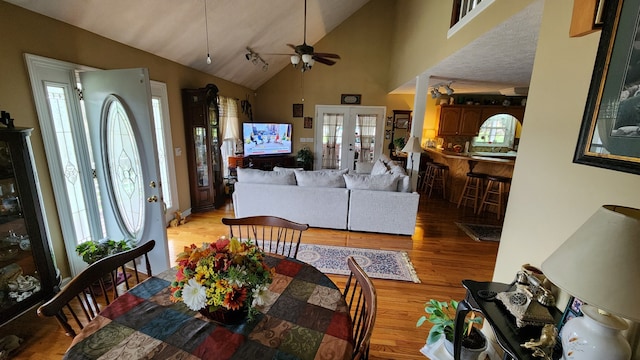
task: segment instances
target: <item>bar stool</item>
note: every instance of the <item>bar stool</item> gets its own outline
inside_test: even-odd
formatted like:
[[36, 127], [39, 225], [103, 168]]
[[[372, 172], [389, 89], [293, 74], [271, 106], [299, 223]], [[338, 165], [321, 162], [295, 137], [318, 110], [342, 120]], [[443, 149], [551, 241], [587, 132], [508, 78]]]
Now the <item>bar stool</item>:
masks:
[[436, 190], [440, 190], [444, 199], [446, 199], [446, 180], [449, 167], [445, 164], [433, 162], [434, 163], [429, 163], [426, 174], [426, 180], [425, 193], [428, 189], [428, 197], [430, 198], [434, 189]]
[[486, 179], [488, 180], [487, 186], [484, 193], [480, 206], [478, 209], [478, 214], [482, 213], [486, 208], [488, 206], [496, 206], [497, 210], [497, 218], [500, 219], [505, 208], [507, 197], [508, 199], [508, 193], [511, 182], [511, 178], [501, 176], [487, 175]]
[[468, 172], [466, 175], [466, 180], [457, 205], [458, 209], [464, 202], [465, 207], [467, 202], [472, 200], [474, 213], [478, 212], [477, 211], [483, 196], [483, 185], [484, 181], [487, 177], [487, 174], [481, 173]]

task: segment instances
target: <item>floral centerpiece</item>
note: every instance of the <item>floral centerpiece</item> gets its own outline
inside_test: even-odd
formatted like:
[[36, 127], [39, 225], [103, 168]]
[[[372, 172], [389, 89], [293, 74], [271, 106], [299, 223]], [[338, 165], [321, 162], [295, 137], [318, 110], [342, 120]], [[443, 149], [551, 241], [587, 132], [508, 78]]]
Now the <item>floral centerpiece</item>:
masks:
[[214, 243], [204, 243], [200, 248], [193, 244], [177, 256], [178, 265], [176, 279], [171, 285], [171, 300], [175, 302], [183, 301], [188, 308], [208, 315], [215, 312], [240, 311], [247, 311], [249, 319], [253, 319], [257, 311], [255, 307], [264, 303], [267, 288], [273, 277], [273, 270], [264, 263], [264, 253], [260, 248], [250, 241], [241, 241], [236, 238], [229, 239], [223, 236]]

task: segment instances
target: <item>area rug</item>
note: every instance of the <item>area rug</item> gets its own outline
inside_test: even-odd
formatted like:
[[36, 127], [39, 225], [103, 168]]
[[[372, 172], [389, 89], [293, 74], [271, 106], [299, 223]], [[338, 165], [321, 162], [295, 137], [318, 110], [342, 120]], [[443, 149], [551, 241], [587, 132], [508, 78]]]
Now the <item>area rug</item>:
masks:
[[456, 225], [461, 229], [469, 236], [476, 241], [500, 241], [501, 234], [502, 230], [502, 226], [486, 225], [478, 224], [460, 223], [456, 222]]
[[306, 244], [302, 243], [299, 247], [297, 259], [312, 265], [324, 273], [345, 275], [349, 274], [347, 263], [347, 256], [353, 256], [358, 263], [369, 276], [373, 278], [407, 281], [411, 281], [415, 283], [421, 283], [407, 253], [402, 251], [379, 250], [360, 248]]

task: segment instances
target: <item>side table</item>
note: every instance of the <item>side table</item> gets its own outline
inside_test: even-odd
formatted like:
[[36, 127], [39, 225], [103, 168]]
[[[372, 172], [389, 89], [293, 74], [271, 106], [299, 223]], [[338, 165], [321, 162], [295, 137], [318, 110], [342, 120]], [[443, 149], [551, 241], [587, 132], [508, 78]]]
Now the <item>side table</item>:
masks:
[[[518, 328], [514, 318], [498, 300], [488, 295], [505, 291], [510, 291], [516, 285], [493, 282], [479, 282], [471, 280], [463, 280], [462, 284], [467, 292], [464, 300], [460, 301], [456, 312], [454, 342], [454, 360], [460, 360], [462, 337], [461, 330], [464, 326], [465, 318], [469, 311], [474, 311], [482, 314], [493, 330], [498, 344], [504, 351], [504, 359], [530, 360], [541, 359], [533, 357], [530, 350], [519, 346], [532, 339], [539, 339], [541, 327], [529, 326]], [[553, 306], [549, 310], [557, 325], [563, 314]]]

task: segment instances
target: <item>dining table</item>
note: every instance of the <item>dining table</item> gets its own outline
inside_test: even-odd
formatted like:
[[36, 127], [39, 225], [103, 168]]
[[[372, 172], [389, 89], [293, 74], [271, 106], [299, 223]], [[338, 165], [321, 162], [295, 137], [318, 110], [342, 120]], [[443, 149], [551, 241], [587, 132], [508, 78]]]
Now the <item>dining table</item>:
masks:
[[264, 304], [256, 307], [259, 312], [252, 320], [245, 318], [238, 323], [229, 325], [210, 320], [199, 312], [190, 310], [183, 302], [171, 302], [169, 285], [175, 280], [176, 268], [172, 268], [151, 277], [134, 287], [107, 306], [74, 338], [71, 345], [65, 354], [63, 359], [313, 359], [351, 359], [353, 350], [352, 322], [341, 290], [327, 276], [311, 265], [295, 259], [267, 253], [265, 263], [276, 271], [269, 287], [267, 299]]

